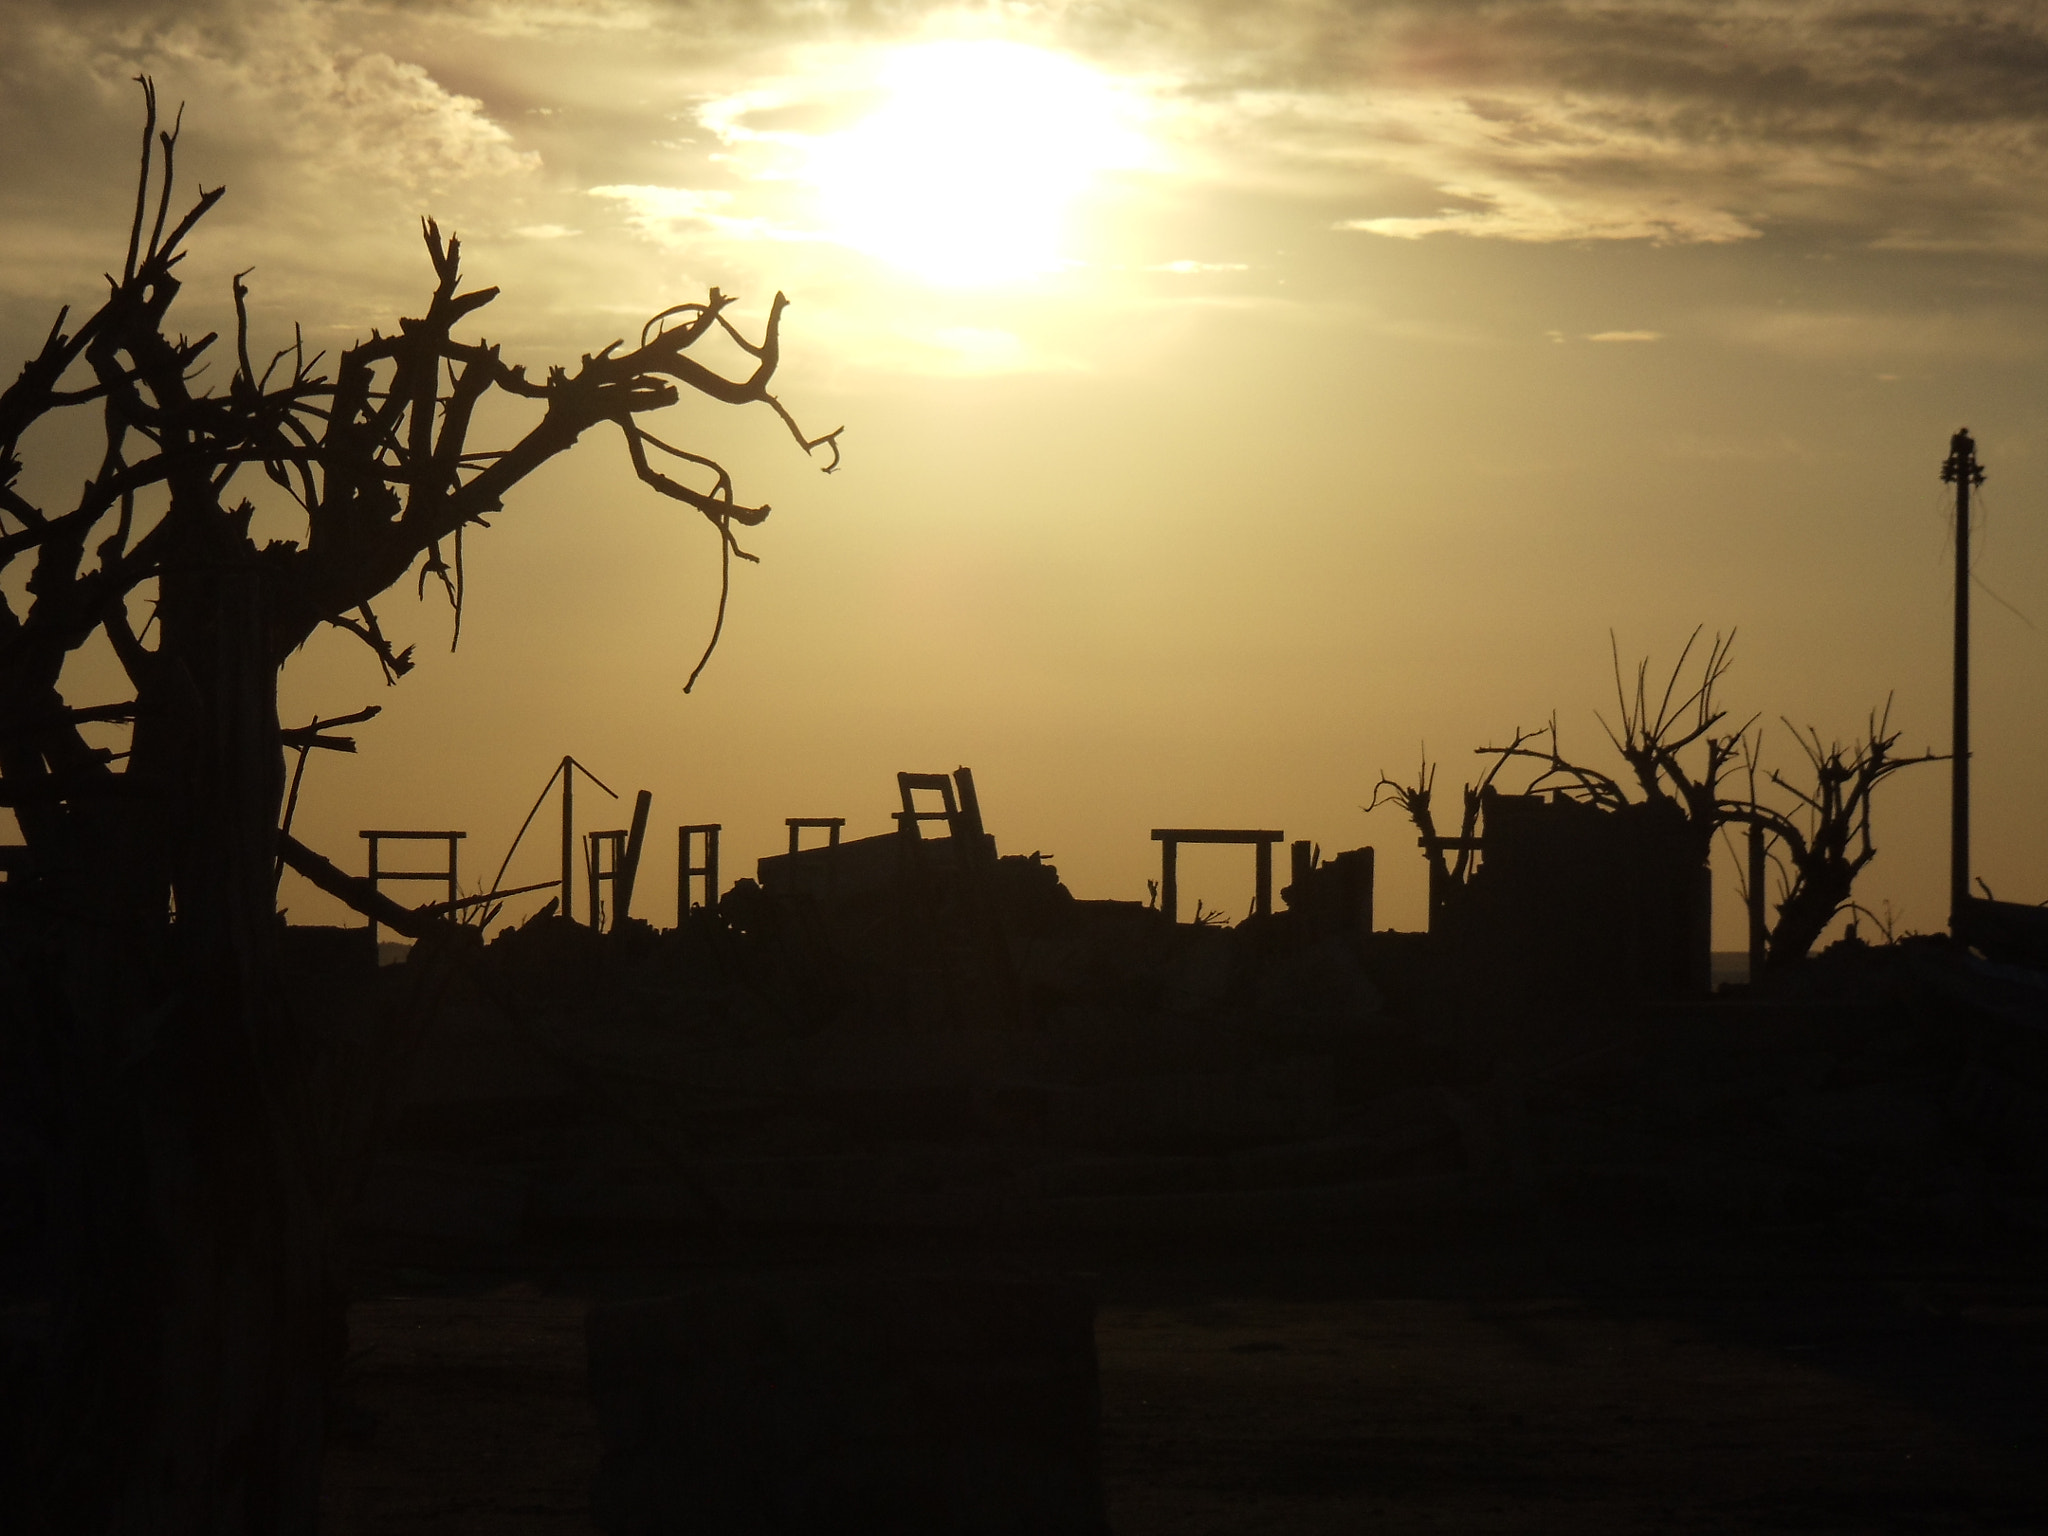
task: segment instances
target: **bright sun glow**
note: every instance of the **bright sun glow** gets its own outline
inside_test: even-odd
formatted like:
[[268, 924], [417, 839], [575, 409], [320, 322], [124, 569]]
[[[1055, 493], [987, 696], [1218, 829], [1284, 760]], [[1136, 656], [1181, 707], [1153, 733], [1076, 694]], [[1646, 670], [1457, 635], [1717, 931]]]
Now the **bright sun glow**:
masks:
[[1075, 60], [1035, 48], [999, 40], [925, 44], [892, 53], [881, 70], [882, 104], [854, 126], [816, 142], [808, 173], [821, 193], [829, 236], [937, 283], [958, 286], [995, 284], [1059, 268], [1071, 204], [1099, 172], [1143, 163], [1143, 144], [1129, 124], [1131, 106], [1108, 79]]

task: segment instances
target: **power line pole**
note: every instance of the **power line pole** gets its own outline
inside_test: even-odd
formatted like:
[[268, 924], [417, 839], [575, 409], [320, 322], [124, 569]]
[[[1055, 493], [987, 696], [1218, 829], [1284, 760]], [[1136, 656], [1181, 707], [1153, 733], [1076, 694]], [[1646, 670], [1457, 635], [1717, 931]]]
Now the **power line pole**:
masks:
[[1953, 700], [1950, 925], [1952, 934], [1959, 933], [1970, 892], [1969, 615], [1971, 491], [1985, 481], [1985, 470], [1977, 464], [1975, 442], [1965, 427], [1953, 436], [1949, 455], [1942, 465], [1941, 480], [1956, 486], [1955, 521], [1956, 575]]

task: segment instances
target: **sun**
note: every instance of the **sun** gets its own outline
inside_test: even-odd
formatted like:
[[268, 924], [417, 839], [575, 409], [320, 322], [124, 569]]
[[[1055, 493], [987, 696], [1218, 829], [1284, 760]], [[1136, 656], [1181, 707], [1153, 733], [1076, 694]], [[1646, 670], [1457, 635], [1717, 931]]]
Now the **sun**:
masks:
[[1000, 285], [1065, 266], [1069, 216], [1076, 199], [1105, 171], [1144, 164], [1147, 150], [1134, 125], [1133, 101], [1112, 80], [1073, 58], [1020, 43], [989, 40], [927, 43], [891, 51], [880, 64], [876, 108], [850, 126], [814, 142], [807, 177], [819, 191], [827, 236], [940, 286]]

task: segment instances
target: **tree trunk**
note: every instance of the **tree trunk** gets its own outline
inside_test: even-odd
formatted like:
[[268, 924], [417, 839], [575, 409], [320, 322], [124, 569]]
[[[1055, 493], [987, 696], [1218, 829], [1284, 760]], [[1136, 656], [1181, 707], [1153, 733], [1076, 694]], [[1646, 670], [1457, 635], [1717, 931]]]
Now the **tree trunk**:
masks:
[[1804, 959], [1851, 894], [1855, 874], [1823, 870], [1817, 873], [1806, 873], [1780, 908], [1778, 920], [1769, 936], [1767, 966], [1774, 967], [1793, 965]]
[[[68, 1456], [53, 1484], [52, 1528], [117, 1532], [297, 1533], [314, 1531], [326, 1383], [345, 1346], [303, 1057], [277, 989], [274, 875], [281, 764], [259, 559], [239, 534], [193, 540], [161, 582], [157, 670], [139, 696], [132, 773], [145, 799], [75, 820], [125, 829], [136, 841], [98, 866], [100, 893], [127, 897], [113, 933], [91, 923], [65, 923], [64, 1026], [74, 1053], [71, 1206], [82, 1217], [68, 1258], [77, 1283], [59, 1347]], [[123, 862], [161, 872], [140, 884], [124, 876]], [[219, 513], [198, 520], [204, 534], [228, 535]]]

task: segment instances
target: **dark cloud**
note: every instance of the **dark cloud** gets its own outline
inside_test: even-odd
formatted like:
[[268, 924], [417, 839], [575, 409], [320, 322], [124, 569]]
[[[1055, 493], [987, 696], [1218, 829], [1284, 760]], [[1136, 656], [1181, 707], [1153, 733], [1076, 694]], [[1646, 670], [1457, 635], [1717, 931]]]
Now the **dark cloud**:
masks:
[[[1611, 4], [1534, 0], [1470, 5], [1285, 4], [1263, 11], [1256, 47], [1230, 47], [1248, 28], [1241, 12], [1216, 7], [1180, 39], [1185, 57], [1213, 89], [1295, 94], [1306, 117], [1323, 119], [1325, 148], [1370, 154], [1372, 136], [1401, 144], [1415, 135], [1339, 104], [1382, 104], [1385, 118], [1434, 122], [1434, 153], [1399, 152], [1392, 160], [1441, 191], [1447, 209], [1472, 199], [1521, 213], [1414, 221], [1363, 220], [1383, 233], [1449, 230], [1543, 239], [1582, 236], [1725, 239], [1732, 229], [1832, 228], [1846, 238], [1904, 244], [1938, 223], [1952, 242], [2036, 249], [2048, 215], [2039, 186], [2048, 109], [2048, 15], [2033, 7], [1933, 5], [1880, 9], [1820, 4]], [[1645, 199], [1632, 211], [1623, 205], [1631, 188]]]

